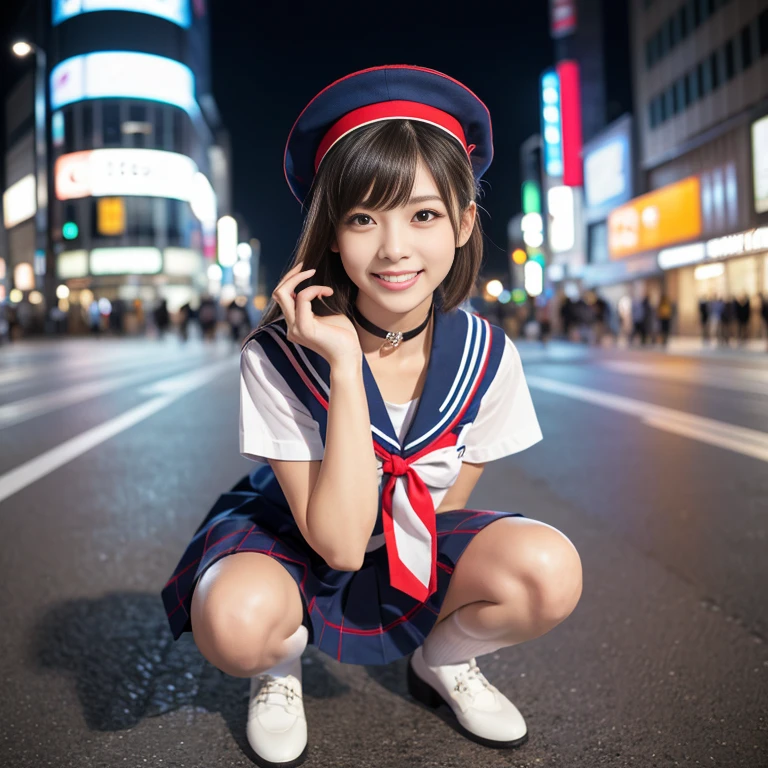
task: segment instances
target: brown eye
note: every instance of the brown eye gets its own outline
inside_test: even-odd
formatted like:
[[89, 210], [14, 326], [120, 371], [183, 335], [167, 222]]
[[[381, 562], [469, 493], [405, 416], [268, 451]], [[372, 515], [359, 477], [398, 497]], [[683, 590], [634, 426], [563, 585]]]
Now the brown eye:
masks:
[[425, 209], [425, 210], [420, 211], [414, 216], [422, 223], [426, 223], [434, 219], [431, 218], [418, 218], [424, 216], [431, 216], [435, 218], [441, 217], [441, 214], [434, 211]]

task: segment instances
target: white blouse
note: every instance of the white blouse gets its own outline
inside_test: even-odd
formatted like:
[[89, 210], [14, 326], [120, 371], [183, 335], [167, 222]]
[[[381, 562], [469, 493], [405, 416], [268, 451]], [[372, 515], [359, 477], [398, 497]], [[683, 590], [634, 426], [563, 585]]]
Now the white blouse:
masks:
[[[246, 345], [241, 357], [240, 420], [240, 452], [244, 457], [266, 464], [269, 458], [285, 460], [321, 460], [325, 452], [318, 426], [308, 410], [294, 394], [269, 360], [256, 339]], [[506, 337], [505, 347], [496, 376], [483, 397], [475, 422], [462, 428], [456, 447], [455, 474], [443, 488], [449, 487], [458, 473], [461, 462], [486, 463], [523, 450], [541, 441], [542, 435], [524, 375], [520, 356], [512, 340]], [[401, 440], [414, 416], [418, 405], [418, 398], [404, 404], [385, 403], [392, 422]]]

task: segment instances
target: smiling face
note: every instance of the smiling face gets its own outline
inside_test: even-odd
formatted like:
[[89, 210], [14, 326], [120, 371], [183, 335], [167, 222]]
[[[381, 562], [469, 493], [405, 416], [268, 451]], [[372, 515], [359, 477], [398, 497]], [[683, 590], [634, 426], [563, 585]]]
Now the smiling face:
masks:
[[355, 207], [341, 218], [330, 250], [339, 253], [345, 272], [359, 290], [356, 305], [363, 315], [373, 322], [389, 329], [418, 324], [423, 318], [432, 301], [433, 293], [446, 277], [451, 269], [457, 248], [465, 244], [471, 234], [476, 214], [476, 204], [472, 201], [461, 216], [459, 233], [454, 233], [449, 215], [448, 202], [442, 199], [433, 177], [423, 162], [419, 159], [409, 201], [390, 210], [375, 210], [362, 204]]

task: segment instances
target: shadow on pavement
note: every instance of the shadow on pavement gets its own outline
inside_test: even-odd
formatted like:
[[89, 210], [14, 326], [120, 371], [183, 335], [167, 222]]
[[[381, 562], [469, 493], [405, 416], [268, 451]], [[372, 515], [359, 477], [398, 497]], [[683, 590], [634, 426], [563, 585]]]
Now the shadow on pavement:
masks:
[[[94, 731], [118, 731], [133, 728], [143, 719], [158, 716], [183, 707], [191, 707], [195, 712], [220, 713], [236, 743], [246, 754], [250, 754], [245, 734], [249, 681], [224, 674], [207, 662], [197, 650], [190, 633], [183, 635], [177, 642], [173, 641], [159, 595], [136, 593], [111, 593], [99, 598], [66, 601], [50, 609], [34, 629], [28, 652], [29, 663], [36, 669], [67, 674], [72, 678], [88, 729]], [[303, 670], [304, 691], [307, 695], [319, 699], [335, 698], [348, 692], [349, 688], [329, 673], [322, 660], [322, 654], [309, 652]]]

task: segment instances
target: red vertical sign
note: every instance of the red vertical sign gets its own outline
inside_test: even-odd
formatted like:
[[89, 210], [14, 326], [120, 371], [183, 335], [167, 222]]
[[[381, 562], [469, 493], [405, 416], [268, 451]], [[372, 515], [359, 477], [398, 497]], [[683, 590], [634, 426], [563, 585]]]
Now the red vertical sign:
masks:
[[582, 133], [579, 67], [577, 61], [567, 60], [558, 63], [556, 69], [560, 83], [561, 127], [563, 162], [563, 183], [568, 186], [583, 186]]

